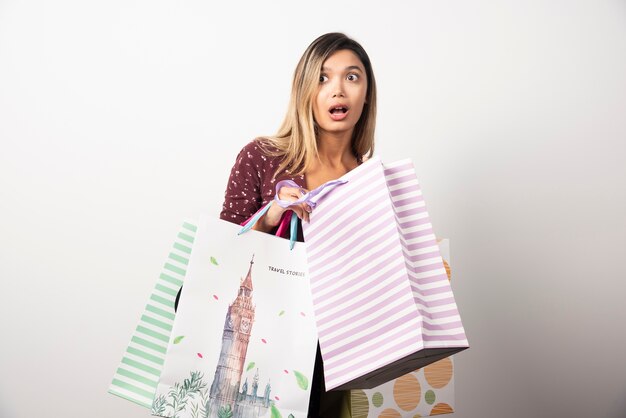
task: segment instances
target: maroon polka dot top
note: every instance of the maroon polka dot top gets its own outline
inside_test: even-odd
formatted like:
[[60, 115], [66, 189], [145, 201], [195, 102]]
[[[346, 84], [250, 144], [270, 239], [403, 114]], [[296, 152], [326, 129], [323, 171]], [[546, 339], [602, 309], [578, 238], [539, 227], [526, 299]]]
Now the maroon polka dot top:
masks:
[[[293, 176], [285, 169], [274, 178], [274, 174], [281, 161], [281, 157], [269, 156], [264, 153], [259, 143], [261, 139], [257, 138], [244, 146], [240, 151], [232, 168], [225, 193], [225, 198], [220, 215], [221, 219], [238, 224], [242, 223], [253, 215], [264, 205], [274, 198], [276, 192], [275, 187], [276, 183], [282, 180], [292, 180], [301, 187], [306, 188], [305, 175]], [[303, 234], [299, 231], [299, 241]]]

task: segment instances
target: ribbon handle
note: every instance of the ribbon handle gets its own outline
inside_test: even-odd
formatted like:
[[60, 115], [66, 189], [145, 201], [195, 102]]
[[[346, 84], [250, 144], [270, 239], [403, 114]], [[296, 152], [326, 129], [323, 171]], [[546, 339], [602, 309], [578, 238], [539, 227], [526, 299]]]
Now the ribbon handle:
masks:
[[270, 201], [249, 219], [239, 232], [238, 235], [240, 235], [250, 230], [257, 222], [269, 209], [273, 201]]
[[[250, 230], [269, 209], [274, 203], [285, 209], [291, 206], [298, 205], [302, 203], [307, 203], [313, 210], [324, 196], [337, 187], [348, 182], [348, 180], [342, 179], [337, 179], [325, 183], [313, 190], [303, 194], [297, 201], [291, 201], [280, 199], [278, 194], [280, 189], [285, 186], [298, 188], [302, 191], [305, 190], [292, 180], [285, 180], [281, 181], [276, 184], [274, 199], [269, 202], [247, 221], [238, 234], [238, 236]], [[298, 217], [293, 210], [290, 222], [290, 250], [294, 248], [297, 237], [297, 227]]]
[[292, 180], [285, 180], [281, 181], [276, 184], [276, 193], [274, 199], [278, 205], [284, 208], [288, 208], [290, 206], [306, 203], [313, 209], [315, 208], [319, 200], [320, 200], [331, 191], [338, 186], [348, 182], [348, 180], [342, 179], [335, 179], [337, 180], [332, 180], [325, 183], [313, 190], [304, 194], [298, 200], [294, 201], [283, 200], [279, 198], [278, 193], [280, 189], [285, 186], [299, 188], [300, 190], [304, 190]]

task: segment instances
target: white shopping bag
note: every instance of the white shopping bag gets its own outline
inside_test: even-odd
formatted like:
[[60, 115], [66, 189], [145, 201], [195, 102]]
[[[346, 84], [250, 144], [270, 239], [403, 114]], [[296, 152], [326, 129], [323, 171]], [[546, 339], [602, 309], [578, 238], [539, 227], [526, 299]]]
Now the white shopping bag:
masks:
[[164, 365], [152, 407], [153, 415], [168, 417], [306, 417], [307, 413], [317, 340], [303, 243], [297, 243], [292, 251], [282, 238], [255, 231], [239, 236], [240, 227], [222, 220], [204, 219], [199, 223]]

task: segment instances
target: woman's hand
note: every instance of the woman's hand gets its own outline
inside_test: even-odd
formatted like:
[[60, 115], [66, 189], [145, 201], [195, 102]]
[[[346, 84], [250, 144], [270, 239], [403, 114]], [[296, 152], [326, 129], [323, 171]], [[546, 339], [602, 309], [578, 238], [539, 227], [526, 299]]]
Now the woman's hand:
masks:
[[[265, 215], [261, 217], [252, 229], [268, 232], [278, 226], [285, 210], [292, 210], [303, 222], [309, 222], [309, 214], [312, 209], [308, 204], [304, 203], [284, 208], [275, 203], [273, 203]], [[308, 192], [305, 189], [293, 187], [287, 187], [285, 186], [280, 188], [278, 195], [279, 199], [287, 201], [296, 201]]]

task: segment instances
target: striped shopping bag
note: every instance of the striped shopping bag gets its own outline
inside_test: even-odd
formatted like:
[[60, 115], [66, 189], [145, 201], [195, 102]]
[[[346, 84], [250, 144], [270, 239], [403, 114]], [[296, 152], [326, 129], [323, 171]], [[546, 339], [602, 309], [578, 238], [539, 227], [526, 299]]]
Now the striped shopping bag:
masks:
[[[345, 397], [346, 407], [342, 410], [340, 418], [363, 418], [386, 417], [408, 418], [423, 417], [452, 413], [455, 409], [454, 376], [455, 366], [453, 360], [453, 355], [371, 389], [355, 390], [342, 392]], [[448, 239], [437, 240], [448, 278], [451, 279], [450, 260], [450, 244]]]
[[108, 392], [136, 403], [147, 408], [151, 408], [159, 379], [164, 365], [166, 353], [175, 317], [174, 309], [176, 296], [183, 283], [197, 228], [193, 223], [183, 222], [176, 239], [161, 272], [125, 353], [109, 387]]
[[385, 165], [377, 158], [372, 158], [341, 178], [347, 181], [317, 201], [309, 223], [303, 223], [314, 309], [324, 368], [326, 390], [337, 389], [369, 389], [468, 348], [468, 343], [411, 160]]

